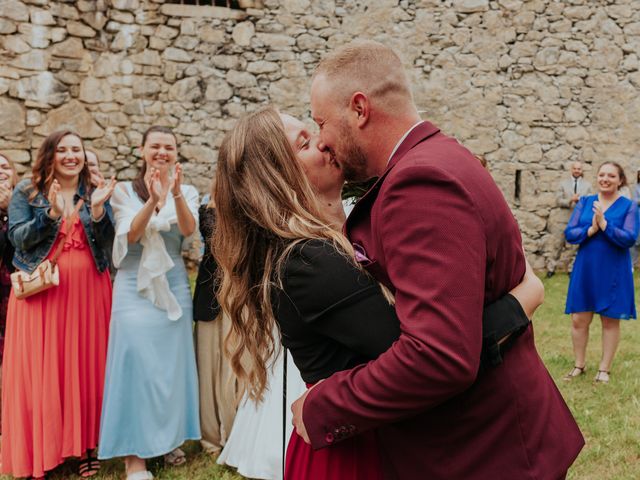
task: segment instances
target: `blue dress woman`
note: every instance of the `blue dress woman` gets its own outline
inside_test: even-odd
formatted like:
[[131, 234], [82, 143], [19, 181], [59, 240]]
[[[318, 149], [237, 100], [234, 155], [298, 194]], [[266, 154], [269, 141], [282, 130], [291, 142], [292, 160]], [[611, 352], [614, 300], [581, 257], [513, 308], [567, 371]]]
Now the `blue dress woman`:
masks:
[[113, 196], [113, 208], [116, 221], [116, 235], [113, 252], [113, 261], [117, 271], [115, 282], [99, 447], [99, 458], [125, 457], [127, 480], [145, 480], [153, 478], [144, 459], [164, 455], [166, 464], [176, 465], [185, 462], [184, 453], [178, 448], [186, 439], [200, 439], [197, 375], [192, 330], [192, 303], [187, 273], [181, 255], [183, 241], [197, 230], [198, 193], [193, 186], [181, 185], [182, 171], [177, 161], [176, 139], [171, 130], [161, 127], [151, 127], [143, 137], [143, 167], [137, 179], [120, 185]]
[[620, 332], [620, 321], [636, 318], [633, 277], [629, 248], [633, 246], [638, 235], [638, 208], [635, 203], [621, 195], [619, 191], [627, 182], [621, 166], [613, 162], [607, 162], [599, 167], [597, 179], [598, 195], [581, 197], [573, 212], [565, 233], [567, 242], [580, 245], [570, 280], [565, 313], [572, 314], [572, 337], [575, 359], [574, 367], [565, 377], [566, 381], [581, 375], [585, 372], [586, 350], [590, 324], [595, 312], [601, 316], [603, 330], [603, 353], [595, 380], [604, 383], [609, 382], [609, 371], [619, 342]]

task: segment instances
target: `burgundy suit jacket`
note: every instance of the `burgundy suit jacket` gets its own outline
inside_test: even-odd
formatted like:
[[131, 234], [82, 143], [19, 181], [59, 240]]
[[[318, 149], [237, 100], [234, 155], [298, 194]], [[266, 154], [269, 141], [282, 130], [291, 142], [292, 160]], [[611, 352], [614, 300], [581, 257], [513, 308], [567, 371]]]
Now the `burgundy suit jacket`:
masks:
[[314, 448], [322, 448], [369, 429], [377, 428], [387, 478], [407, 480], [484, 480], [556, 480], [563, 477], [585, 443], [580, 430], [536, 351], [532, 326], [517, 340], [500, 366], [478, 374], [482, 341], [482, 306], [501, 297], [520, 282], [526, 269], [518, 225], [493, 179], [470, 152], [426, 121], [418, 125], [399, 146], [382, 177], [355, 207], [344, 227], [368, 271], [395, 293], [397, 314], [401, 325], [401, 337], [375, 361], [332, 376], [312, 389], [304, 404], [303, 418]]

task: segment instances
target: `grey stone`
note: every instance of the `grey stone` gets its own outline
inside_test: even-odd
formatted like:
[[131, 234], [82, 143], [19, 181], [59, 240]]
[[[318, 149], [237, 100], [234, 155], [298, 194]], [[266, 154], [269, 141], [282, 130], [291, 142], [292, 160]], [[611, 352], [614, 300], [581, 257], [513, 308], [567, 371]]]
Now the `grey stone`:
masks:
[[32, 9], [30, 13], [30, 20], [32, 24], [37, 25], [42, 25], [49, 26], [56, 25], [56, 21], [54, 20], [53, 16], [50, 11], [38, 9]]
[[217, 101], [221, 101], [230, 99], [233, 95], [233, 91], [229, 84], [222, 79], [211, 77], [206, 82], [207, 88], [206, 86], [205, 98], [208, 100]]
[[31, 50], [31, 47], [24, 41], [20, 37], [15, 35], [6, 36], [1, 39], [1, 43], [3, 48], [15, 54], [20, 54], [25, 53]]
[[96, 36], [95, 30], [88, 26], [80, 22], [73, 21], [69, 21], [67, 24], [67, 29], [70, 35], [78, 37], [87, 38], [91, 38]]
[[244, 46], [249, 46], [254, 35], [255, 31], [255, 25], [251, 22], [248, 21], [244, 22], [240, 22], [233, 28], [232, 37], [234, 41], [237, 45]]
[[9, 63], [11, 66], [28, 70], [33, 70], [40, 71], [47, 70], [49, 66], [49, 62], [50, 58], [47, 52], [42, 50], [33, 50], [16, 57], [16, 59]]
[[32, 76], [22, 78], [13, 85], [10, 90], [11, 96], [39, 104], [57, 106], [65, 102], [68, 98], [68, 91], [67, 86], [55, 79], [54, 75], [50, 72], [41, 72]]
[[3, 112], [0, 116], [0, 130], [3, 136], [15, 136], [23, 133], [26, 129], [26, 113], [23, 105], [19, 102], [5, 98], [0, 97], [0, 112]]
[[458, 11], [464, 13], [483, 12], [489, 9], [489, 0], [453, 0], [453, 8]]
[[22, 3], [16, 0], [2, 0], [0, 3], [0, 17], [15, 21], [22, 22], [28, 22], [30, 17], [29, 13], [29, 9]]
[[176, 48], [170, 47], [165, 49], [162, 55], [162, 59], [176, 62], [189, 63], [193, 61], [193, 56], [188, 52], [184, 50]]
[[59, 57], [77, 59], [81, 59], [85, 57], [86, 52], [83, 45], [81, 40], [79, 38], [71, 37], [64, 41], [53, 46], [51, 50], [52, 55]]
[[87, 77], [82, 82], [80, 86], [79, 99], [86, 103], [92, 103], [111, 102], [113, 99], [113, 93], [108, 81], [103, 79], [99, 79], [94, 77]]
[[75, 100], [71, 100], [60, 107], [49, 112], [44, 123], [34, 129], [34, 132], [39, 135], [45, 136], [52, 132], [65, 126], [71, 127], [71, 129], [75, 131], [84, 139], [92, 139], [102, 137], [105, 132], [93, 119], [91, 115], [79, 101]]
[[251, 74], [247, 72], [243, 72], [231, 70], [227, 73], [226, 78], [227, 82], [232, 85], [239, 88], [256, 86], [257, 82], [256, 78]]
[[202, 98], [203, 94], [198, 79], [191, 77], [176, 82], [169, 90], [169, 101], [196, 102]]

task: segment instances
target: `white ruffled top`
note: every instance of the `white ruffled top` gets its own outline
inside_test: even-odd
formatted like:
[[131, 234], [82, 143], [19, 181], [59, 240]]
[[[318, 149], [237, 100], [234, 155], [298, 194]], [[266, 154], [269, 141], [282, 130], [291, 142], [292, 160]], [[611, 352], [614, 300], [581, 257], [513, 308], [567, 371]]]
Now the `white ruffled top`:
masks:
[[[142, 247], [142, 253], [137, 276], [137, 291], [143, 297], [148, 299], [157, 307], [166, 311], [170, 320], [178, 320], [182, 315], [182, 309], [170, 288], [166, 275], [175, 265], [167, 251], [164, 241], [160, 232], [168, 232], [173, 224], [177, 224], [177, 215], [174, 200], [169, 192], [164, 206], [158, 213], [153, 215], [139, 241]], [[123, 182], [116, 187], [110, 201], [115, 219], [115, 238], [113, 248], [113, 264], [117, 269], [128, 253], [128, 240], [127, 236], [133, 220], [143, 206], [143, 202], [135, 193], [130, 182]], [[194, 186], [188, 185], [181, 185], [181, 192], [196, 222], [196, 227], [192, 236], [184, 240], [183, 248], [187, 247], [198, 231], [198, 193]]]

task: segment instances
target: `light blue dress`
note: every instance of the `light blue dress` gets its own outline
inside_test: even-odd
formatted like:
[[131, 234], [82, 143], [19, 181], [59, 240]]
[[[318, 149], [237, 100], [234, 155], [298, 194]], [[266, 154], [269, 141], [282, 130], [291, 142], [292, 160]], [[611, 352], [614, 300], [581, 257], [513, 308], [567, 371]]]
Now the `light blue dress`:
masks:
[[[115, 279], [99, 444], [99, 459], [105, 459], [129, 455], [148, 458], [166, 454], [189, 439], [200, 439], [198, 385], [192, 329], [192, 302], [187, 274], [181, 254], [181, 248], [184, 238], [180, 233], [176, 224], [172, 223], [169, 230], [159, 232], [174, 266], [165, 275], [170, 289], [181, 308], [182, 314], [177, 320], [170, 320], [167, 310], [159, 308], [148, 298], [143, 297], [137, 290], [139, 268], [143, 252], [141, 243], [129, 244], [124, 257], [119, 263]], [[116, 212], [116, 242], [118, 242], [118, 217]], [[131, 194], [130, 184], [125, 189]]]
[[611, 318], [625, 320], [636, 318], [633, 277], [629, 248], [633, 246], [638, 236], [639, 227], [638, 220], [638, 208], [635, 202], [621, 196], [605, 211], [604, 216], [607, 221], [607, 228], [588, 238], [587, 232], [592, 223], [594, 202], [598, 199], [597, 195], [581, 197], [573, 212], [565, 232], [566, 239], [570, 243], [580, 245], [570, 279], [566, 303], [565, 313], [592, 312]]

